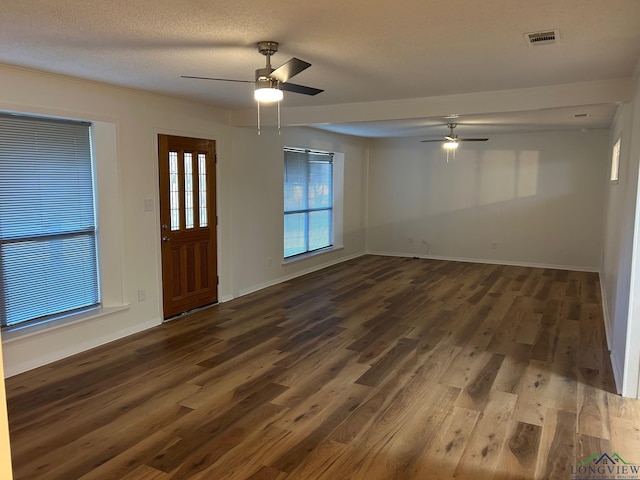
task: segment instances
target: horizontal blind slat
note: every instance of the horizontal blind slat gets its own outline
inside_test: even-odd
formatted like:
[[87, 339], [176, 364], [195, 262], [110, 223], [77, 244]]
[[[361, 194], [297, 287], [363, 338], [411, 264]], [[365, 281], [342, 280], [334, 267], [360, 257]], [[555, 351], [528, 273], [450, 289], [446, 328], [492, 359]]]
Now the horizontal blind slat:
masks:
[[90, 123], [4, 114], [0, 114], [0, 272], [4, 289], [0, 294], [0, 325], [12, 325], [99, 304], [100, 300], [97, 267], [93, 178], [90, 133]]

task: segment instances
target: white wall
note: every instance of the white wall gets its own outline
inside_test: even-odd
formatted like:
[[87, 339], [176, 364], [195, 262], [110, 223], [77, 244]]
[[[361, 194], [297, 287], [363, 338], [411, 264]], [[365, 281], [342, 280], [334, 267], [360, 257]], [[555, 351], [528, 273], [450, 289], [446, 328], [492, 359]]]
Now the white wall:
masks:
[[[284, 128], [281, 136], [272, 128], [262, 130], [262, 134], [258, 136], [255, 128], [234, 128], [232, 148], [233, 156], [233, 215], [234, 249], [233, 296], [241, 295], [332, 263], [363, 254], [365, 249], [365, 211], [366, 197], [367, 139], [338, 135], [307, 128]], [[289, 263], [283, 263], [283, 146], [306, 148], [341, 153], [336, 163], [343, 163], [343, 182], [344, 197], [338, 203], [342, 204], [342, 248], [331, 252]], [[333, 194], [338, 194], [340, 189], [336, 187]]]
[[622, 386], [624, 366], [627, 323], [629, 311], [629, 303], [635, 209], [636, 205], [636, 192], [638, 184], [638, 161], [632, 162], [630, 153], [631, 137], [631, 121], [632, 105], [626, 104], [619, 107], [612, 126], [609, 145], [609, 161], [613, 145], [617, 140], [621, 140], [619, 179], [618, 184], [606, 183], [606, 213], [603, 233], [604, 247], [601, 275], [603, 294], [603, 306], [605, 314], [605, 324], [615, 378], [619, 391]]
[[606, 214], [604, 234], [604, 255], [602, 265], [603, 305], [613, 368], [618, 391], [625, 396], [638, 397], [640, 350], [637, 340], [640, 334], [640, 237], [638, 230], [640, 223], [640, 214], [637, 202], [639, 185], [638, 181], [640, 158], [640, 76], [636, 76], [635, 93], [631, 103], [619, 107], [611, 132], [609, 154], [616, 139], [621, 138], [620, 169], [620, 179], [618, 184], [609, 184], [606, 193]]
[[412, 256], [424, 252], [421, 239], [430, 243], [429, 256], [534, 265], [545, 265], [598, 271], [600, 263], [604, 189], [603, 177], [606, 173], [607, 130], [492, 135], [489, 141], [481, 143], [462, 143], [454, 159], [447, 163], [446, 154], [439, 143], [420, 143], [418, 138], [377, 140], [372, 143], [369, 178], [369, 210], [368, 251]]
[[[640, 196], [640, 181], [636, 187], [636, 201], [632, 264], [630, 287], [629, 312], [626, 332], [614, 332], [614, 340], [616, 344], [621, 343], [623, 335], [626, 345], [626, 349], [622, 390], [623, 395], [631, 397], [640, 398], [640, 344], [638, 340], [640, 336], [640, 206], [637, 200]], [[630, 152], [631, 162], [637, 169], [640, 162], [640, 60], [636, 69], [636, 89], [634, 99], [632, 103]]]
[[[258, 137], [254, 128], [232, 128], [227, 125], [227, 113], [198, 103], [13, 67], [0, 66], [0, 110], [91, 120], [99, 127], [95, 145], [99, 171], [100, 219], [104, 281], [108, 311], [102, 316], [52, 331], [3, 338], [5, 373], [11, 375], [162, 322], [158, 212], [144, 210], [145, 199], [158, 205], [156, 139], [158, 133], [212, 138], [217, 141], [220, 299], [226, 300], [367, 251], [405, 255], [422, 254], [421, 238], [430, 242], [432, 256], [589, 269], [598, 269], [604, 242], [602, 265], [604, 299], [617, 379], [621, 384], [624, 371], [638, 371], [627, 353], [635, 324], [626, 322], [639, 307], [633, 293], [632, 257], [640, 149], [640, 103], [637, 83], [634, 102], [620, 108], [610, 140], [606, 131], [515, 134], [494, 135], [486, 144], [462, 144], [455, 161], [449, 163], [438, 144], [421, 144], [415, 139], [366, 140], [303, 128], [284, 128], [282, 136], [268, 128]], [[344, 153], [344, 249], [289, 264], [282, 264], [282, 147], [286, 145]], [[607, 184], [611, 144], [620, 131], [622, 135], [621, 184]], [[137, 302], [137, 289], [146, 290], [146, 302]]]
[[[284, 129], [282, 137], [266, 129], [259, 138], [254, 129], [232, 128], [227, 125], [227, 113], [203, 104], [14, 67], [0, 66], [0, 110], [82, 119], [95, 122], [94, 143], [98, 177], [98, 202], [102, 283], [106, 308], [98, 315], [52, 329], [3, 333], [5, 374], [9, 376], [159, 324], [162, 320], [158, 198], [157, 133], [215, 139], [218, 154], [217, 177], [219, 299], [224, 300], [364, 252], [365, 233], [364, 228], [365, 180], [367, 152], [366, 141], [302, 128]], [[282, 266], [282, 148], [283, 144], [344, 152], [345, 174], [344, 249], [286, 266]], [[146, 290], [146, 301], [138, 302], [138, 289]], [[153, 201], [153, 211], [145, 211], [145, 200]]]
[[[81, 322], [66, 325], [53, 331], [37, 331], [27, 335], [17, 332], [3, 335], [5, 374], [11, 375], [161, 323], [160, 271], [158, 230], [157, 133], [167, 133], [216, 139], [220, 154], [222, 175], [229, 160], [230, 128], [225, 125], [227, 114], [204, 105], [116, 87], [12, 67], [0, 67], [0, 110], [74, 118], [96, 122], [95, 149], [98, 177], [100, 249], [102, 262], [101, 281], [105, 290], [106, 314]], [[224, 206], [231, 190], [222, 182], [218, 194]], [[146, 302], [137, 302], [137, 289], [146, 290]], [[221, 209], [221, 224], [230, 224], [228, 211]], [[144, 204], [149, 198], [154, 203], [153, 211], [145, 211]], [[223, 232], [220, 240], [221, 248], [225, 248], [230, 242]], [[223, 259], [220, 271], [227, 272], [232, 266]]]

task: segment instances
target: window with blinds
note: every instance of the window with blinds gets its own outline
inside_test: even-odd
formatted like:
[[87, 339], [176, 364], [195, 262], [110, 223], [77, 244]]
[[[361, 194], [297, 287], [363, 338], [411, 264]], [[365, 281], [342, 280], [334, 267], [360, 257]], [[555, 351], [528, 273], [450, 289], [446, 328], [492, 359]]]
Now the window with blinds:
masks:
[[333, 154], [331, 153], [292, 149], [284, 149], [284, 258], [292, 257], [332, 246], [333, 236]]
[[0, 114], [0, 324], [5, 327], [46, 321], [69, 313], [100, 305], [99, 291], [93, 180], [93, 169], [89, 123], [4, 114]]

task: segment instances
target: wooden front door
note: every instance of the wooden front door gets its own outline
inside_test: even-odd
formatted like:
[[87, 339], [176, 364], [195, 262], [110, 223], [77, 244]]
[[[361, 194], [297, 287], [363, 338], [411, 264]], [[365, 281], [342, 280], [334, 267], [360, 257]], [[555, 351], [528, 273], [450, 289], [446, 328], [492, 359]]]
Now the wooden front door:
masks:
[[168, 318], [189, 310], [217, 302], [216, 220], [215, 189], [215, 141], [164, 135], [158, 135], [159, 171], [161, 239], [163, 299], [164, 318]]

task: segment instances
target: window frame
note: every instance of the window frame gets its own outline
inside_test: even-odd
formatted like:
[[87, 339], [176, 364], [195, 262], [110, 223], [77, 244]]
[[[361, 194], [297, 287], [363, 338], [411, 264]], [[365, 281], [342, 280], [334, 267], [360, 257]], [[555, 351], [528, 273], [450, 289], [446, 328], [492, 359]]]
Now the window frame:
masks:
[[610, 177], [610, 183], [615, 184], [619, 182], [620, 153], [621, 151], [621, 135], [614, 144], [612, 148], [611, 166]]
[[[49, 313], [41, 312], [34, 317], [8, 323], [6, 300], [9, 293], [4, 287], [0, 293], [0, 307], [2, 332], [6, 333], [32, 327], [53, 324], [58, 320], [79, 315], [102, 307], [99, 237], [98, 233], [99, 223], [97, 208], [97, 195], [96, 164], [93, 145], [94, 135], [92, 123], [81, 120], [46, 116], [29, 113], [17, 113], [2, 111], [0, 115], [7, 121], [13, 118], [29, 121], [34, 125], [41, 122], [51, 129], [55, 125], [69, 124], [69, 130], [78, 129], [87, 130], [80, 134], [86, 138], [85, 149], [80, 151], [76, 161], [87, 169], [89, 180], [83, 187], [87, 193], [82, 205], [91, 212], [91, 223], [80, 227], [61, 229], [57, 232], [39, 232], [33, 229], [24, 234], [4, 239], [1, 245], [10, 245], [36, 241], [44, 244], [42, 248], [57, 249], [55, 242], [82, 237], [90, 237], [93, 264], [88, 266], [85, 273], [91, 275], [90, 279], [73, 275], [64, 277], [70, 282], [78, 281], [89, 282], [92, 291], [91, 298], [86, 297], [75, 305], [50, 305]], [[51, 158], [62, 159], [58, 144], [44, 143], [38, 136], [39, 146], [45, 145], [49, 149], [44, 151], [47, 157], [49, 152], [54, 152]], [[38, 172], [58, 172], [62, 170], [47, 167]], [[16, 127], [26, 132], [25, 128], [34, 128], [34, 133], [39, 130], [28, 125], [24, 127]], [[28, 147], [27, 143], [21, 144], [17, 143], [16, 147]], [[50, 188], [44, 196], [52, 194]], [[62, 171], [68, 174], [68, 166]], [[9, 185], [7, 193], [12, 191]], [[79, 138], [74, 136], [75, 142]], [[38, 228], [36, 223], [33, 228]], [[65, 215], [73, 215], [72, 212]]]
[[[305, 154], [305, 163], [306, 183], [305, 187], [306, 197], [306, 208], [293, 210], [286, 210], [286, 199], [284, 200], [283, 209], [283, 259], [285, 263], [292, 261], [322, 252], [334, 249], [335, 241], [335, 222], [336, 218], [335, 213], [336, 203], [334, 194], [335, 190], [335, 163], [334, 152], [330, 152], [290, 147], [284, 147], [283, 152], [284, 160], [283, 191], [283, 195], [286, 195], [287, 153]], [[329, 180], [330, 178], [329, 191], [330, 205], [327, 207], [309, 207], [309, 193], [311, 174], [311, 170], [309, 166], [314, 160], [310, 159], [312, 155], [328, 157], [327, 163], [330, 165]], [[287, 216], [305, 214], [304, 239], [304, 251], [298, 252], [290, 255], [286, 255], [286, 220]], [[324, 211], [330, 213], [329, 230], [328, 234], [329, 238], [328, 244], [317, 248], [310, 249], [310, 239], [309, 218], [311, 213]]]

